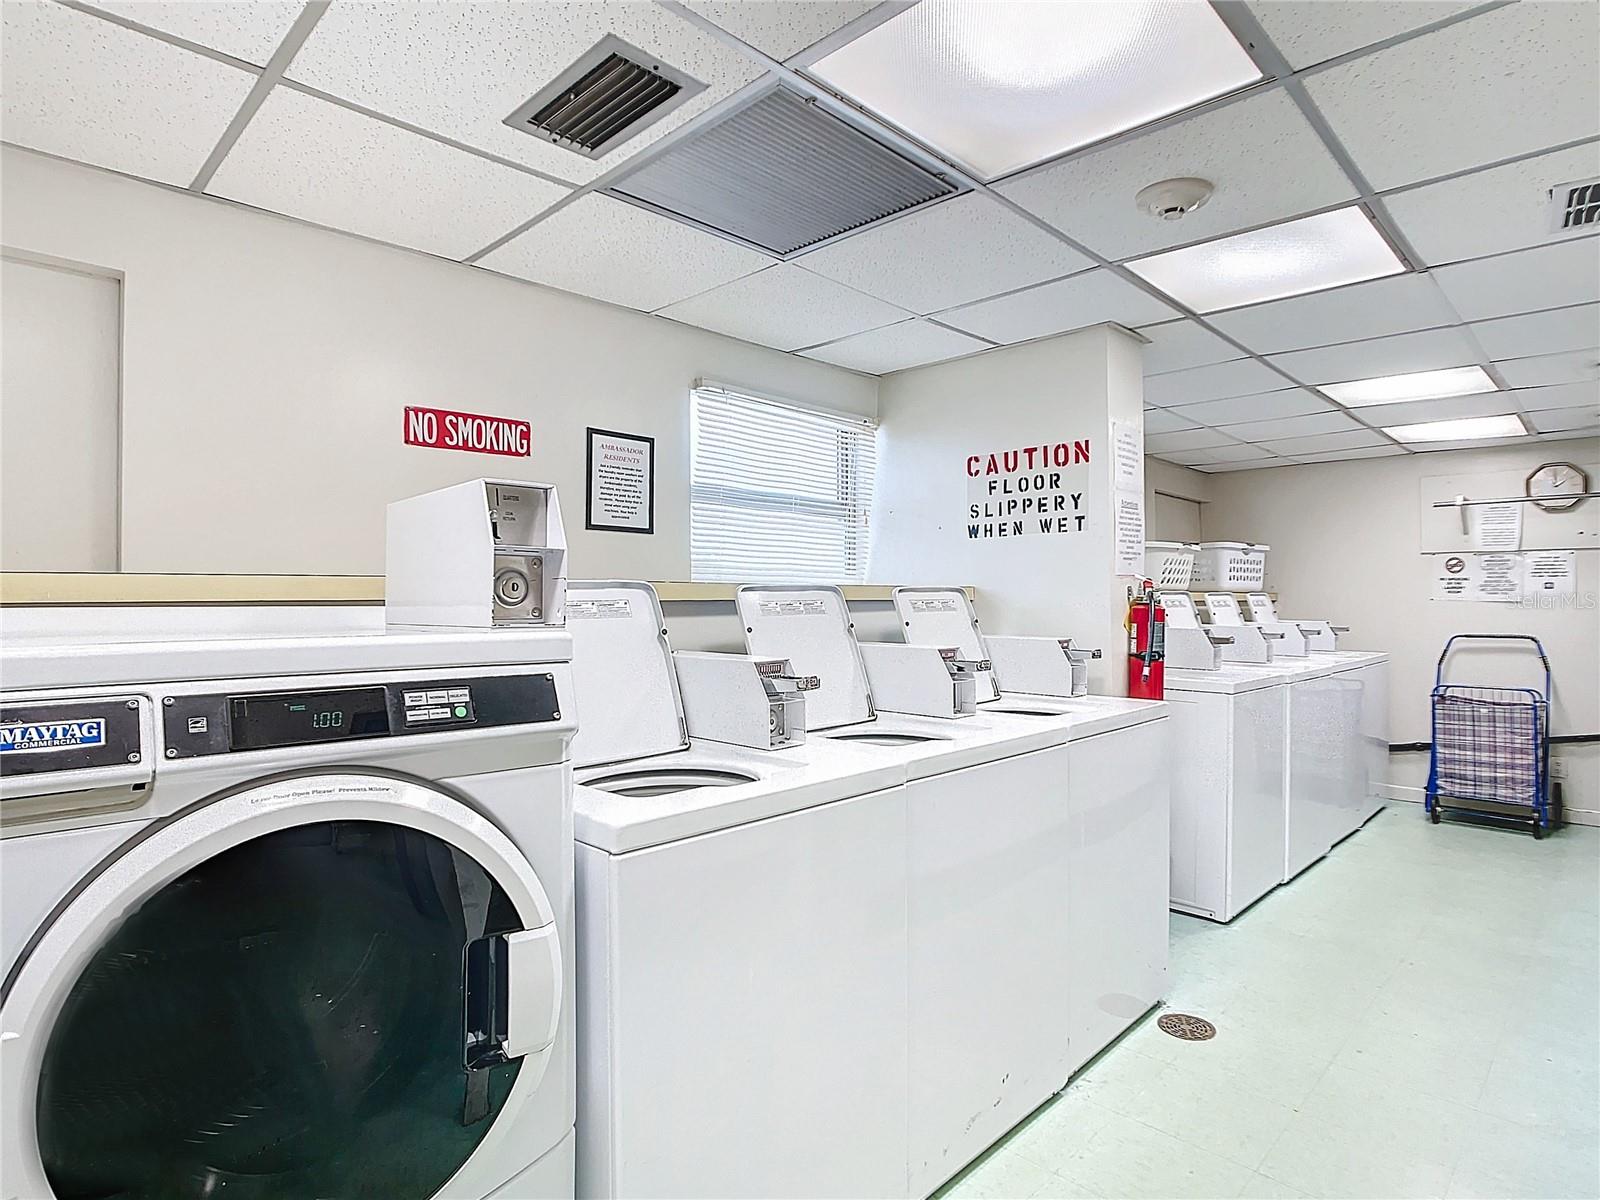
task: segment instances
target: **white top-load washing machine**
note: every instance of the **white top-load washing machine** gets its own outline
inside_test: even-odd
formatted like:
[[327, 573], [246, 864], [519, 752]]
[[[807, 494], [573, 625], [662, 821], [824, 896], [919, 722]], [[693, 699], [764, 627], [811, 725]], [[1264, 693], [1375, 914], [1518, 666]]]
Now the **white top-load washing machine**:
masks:
[[[579, 1195], [607, 1197], [900, 1196], [906, 1186], [906, 775], [901, 761], [810, 738], [770, 752], [692, 737], [658, 599], [648, 583], [571, 581], [567, 598], [581, 730], [574, 744], [580, 997]], [[738, 698], [702, 689], [689, 713], [727, 714]], [[762, 720], [777, 712], [757, 682], [747, 696]]]
[[[910, 1195], [926, 1196], [1063, 1085], [1072, 1069], [1064, 1016], [1071, 1000], [1068, 867], [1074, 838], [1067, 799], [1069, 783], [1069, 718], [985, 714], [947, 719], [879, 711], [843, 596], [838, 588], [773, 586], [739, 588], [736, 603], [751, 654], [784, 658], [821, 684], [806, 700], [810, 739], [870, 747], [908, 773], [909, 853]], [[929, 687], [940, 687], [940, 648], [922, 648], [933, 657]]]
[[8, 1197], [570, 1196], [575, 1098], [568, 743], [574, 727], [564, 632], [387, 634], [337, 616], [322, 628], [261, 610], [201, 609], [11, 611], [0, 656], [0, 858], [5, 976], [0, 1011], [0, 1193]]
[[1073, 648], [1069, 638], [985, 635], [964, 588], [897, 588], [892, 598], [907, 641], [927, 646], [954, 646], [964, 658], [991, 662], [993, 670], [977, 672], [978, 712], [1065, 718], [1061, 728], [1072, 747], [1067, 792], [1069, 823], [1068, 891], [1069, 1001], [1067, 1006], [1069, 1073], [1079, 1069], [1161, 999], [1165, 992], [1167, 955], [1168, 787], [1166, 768], [1166, 706], [1158, 702], [1086, 694], [1082, 678], [1089, 652]]

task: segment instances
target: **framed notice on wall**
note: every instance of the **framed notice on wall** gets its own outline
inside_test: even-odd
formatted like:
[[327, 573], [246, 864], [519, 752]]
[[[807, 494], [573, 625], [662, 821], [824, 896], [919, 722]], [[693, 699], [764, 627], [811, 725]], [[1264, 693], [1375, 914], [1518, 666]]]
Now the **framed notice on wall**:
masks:
[[654, 534], [654, 438], [595, 428], [588, 428], [586, 529]]

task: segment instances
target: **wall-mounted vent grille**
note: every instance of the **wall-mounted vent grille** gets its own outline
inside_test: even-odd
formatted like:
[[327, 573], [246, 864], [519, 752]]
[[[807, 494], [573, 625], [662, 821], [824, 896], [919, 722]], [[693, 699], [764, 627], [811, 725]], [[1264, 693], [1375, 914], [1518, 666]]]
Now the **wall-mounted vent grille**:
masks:
[[612, 193], [782, 257], [958, 190], [955, 185], [791, 90], [777, 87], [658, 153], [610, 187]]
[[1550, 190], [1552, 214], [1552, 230], [1558, 234], [1600, 227], [1600, 178], [1583, 181], [1557, 185]]
[[609, 34], [600, 42], [509, 116], [504, 123], [595, 159], [601, 157], [704, 88], [703, 84]]

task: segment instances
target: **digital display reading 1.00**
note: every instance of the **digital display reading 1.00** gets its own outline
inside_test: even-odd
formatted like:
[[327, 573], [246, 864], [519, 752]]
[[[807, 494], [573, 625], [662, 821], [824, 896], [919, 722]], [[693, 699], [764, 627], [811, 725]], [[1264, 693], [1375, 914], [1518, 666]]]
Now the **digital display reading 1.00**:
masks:
[[230, 707], [230, 743], [234, 750], [260, 749], [354, 738], [385, 736], [390, 732], [385, 689], [378, 687], [335, 691], [232, 697]]

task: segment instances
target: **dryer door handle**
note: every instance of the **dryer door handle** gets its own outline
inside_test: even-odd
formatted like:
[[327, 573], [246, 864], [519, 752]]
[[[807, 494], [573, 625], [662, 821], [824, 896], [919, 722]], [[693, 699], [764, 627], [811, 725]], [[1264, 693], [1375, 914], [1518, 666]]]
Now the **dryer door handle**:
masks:
[[563, 975], [556, 926], [552, 925], [505, 935], [508, 973], [506, 993], [507, 1011], [504, 1051], [510, 1059], [541, 1051], [554, 1042], [559, 1022], [563, 987]]

